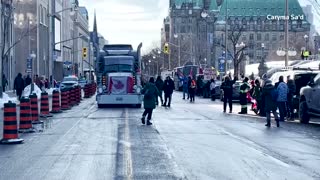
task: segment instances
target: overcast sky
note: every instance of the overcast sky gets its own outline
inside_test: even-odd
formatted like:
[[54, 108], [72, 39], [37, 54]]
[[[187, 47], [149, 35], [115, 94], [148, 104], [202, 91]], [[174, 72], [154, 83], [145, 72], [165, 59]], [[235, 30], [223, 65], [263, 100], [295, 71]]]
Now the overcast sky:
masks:
[[160, 42], [160, 36], [161, 28], [163, 24], [163, 19], [168, 13], [169, 0], [80, 0], [80, 6], [86, 6], [89, 12], [89, 27], [91, 31], [93, 25], [94, 9], [96, 9], [98, 28], [98, 32], [102, 34], [110, 43], [130, 43], [136, 46], [141, 42], [143, 42], [145, 50], [154, 44], [154, 42]]

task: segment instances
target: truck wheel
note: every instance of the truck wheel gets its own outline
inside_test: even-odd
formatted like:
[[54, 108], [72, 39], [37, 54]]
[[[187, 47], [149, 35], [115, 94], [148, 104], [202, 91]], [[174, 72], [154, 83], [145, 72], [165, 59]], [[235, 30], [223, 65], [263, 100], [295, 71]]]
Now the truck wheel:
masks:
[[308, 107], [306, 101], [302, 101], [301, 103], [300, 101], [299, 108], [299, 115], [300, 123], [304, 123], [305, 124], [309, 123], [310, 117], [309, 113], [308, 112]]

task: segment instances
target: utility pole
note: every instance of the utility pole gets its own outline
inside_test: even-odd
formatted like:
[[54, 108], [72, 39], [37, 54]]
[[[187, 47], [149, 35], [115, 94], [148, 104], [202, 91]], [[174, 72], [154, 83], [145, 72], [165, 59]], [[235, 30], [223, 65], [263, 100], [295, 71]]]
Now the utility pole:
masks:
[[54, 33], [55, 26], [55, 22], [54, 24], [55, 18], [55, 0], [51, 0], [51, 16], [49, 13], [48, 15], [50, 18], [51, 24], [51, 28], [49, 28], [50, 35], [49, 36], [49, 42], [52, 42], [49, 45], [49, 50], [50, 48], [49, 55], [49, 68], [51, 71], [51, 73], [49, 71], [49, 75], [50, 73], [52, 77], [50, 80], [52, 79], [51, 84], [52, 87], [54, 87], [54, 74], [55, 66], [54, 68], [55, 59], [54, 55], [55, 49], [55, 31]]
[[285, 10], [286, 8], [285, 13], [285, 53], [286, 51], [285, 56], [285, 67], [288, 67], [288, 45], [289, 47], [288, 42], [288, 23], [289, 19], [287, 18], [289, 18], [288, 11], [288, 0], [285, 1], [285, 7], [286, 5]]
[[[227, 44], [228, 36], [228, 0], [225, 0], [226, 6], [226, 10], [225, 25], [225, 62], [224, 66], [225, 70], [225, 75], [227, 75], [227, 66], [228, 50]], [[236, 69], [235, 72], [237, 72]]]
[[91, 51], [92, 43], [90, 42], [90, 38], [88, 38], [89, 52], [89, 81], [91, 84], [91, 66], [92, 68], [91, 63]]

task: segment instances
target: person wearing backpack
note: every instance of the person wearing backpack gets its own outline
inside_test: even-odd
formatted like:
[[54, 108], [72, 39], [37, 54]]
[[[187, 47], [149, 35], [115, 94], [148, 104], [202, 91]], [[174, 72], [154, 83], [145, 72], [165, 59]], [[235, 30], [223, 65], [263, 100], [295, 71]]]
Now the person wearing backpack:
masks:
[[239, 96], [241, 108], [241, 112], [238, 113], [240, 114], [246, 114], [248, 113], [247, 106], [248, 102], [247, 95], [250, 89], [250, 86], [248, 82], [249, 79], [246, 76], [243, 81], [243, 83], [240, 87], [240, 98]]
[[[172, 96], [174, 89], [174, 83], [172, 79], [171, 80], [170, 76], [167, 76], [166, 80], [164, 82], [164, 87], [165, 101], [163, 105], [161, 106], [167, 107], [165, 106], [170, 107], [171, 105]], [[168, 105], [167, 103], [168, 101]]]
[[145, 118], [147, 115], [147, 125], [151, 125], [153, 124], [149, 121], [151, 120], [153, 111], [156, 107], [156, 98], [158, 98], [159, 92], [155, 84], [154, 78], [152, 76], [149, 81], [149, 83], [147, 83], [141, 92], [144, 96], [143, 103], [144, 101], [144, 107], [145, 111], [143, 112], [141, 120], [143, 125], [144, 123], [145, 125]]
[[189, 89], [190, 97], [190, 102], [194, 102], [195, 101], [195, 97], [197, 85], [196, 81], [194, 79], [192, 80], [191, 81]]
[[262, 90], [262, 97], [265, 99], [264, 104], [265, 102], [264, 106], [266, 115], [267, 124], [264, 126], [270, 127], [271, 125], [271, 118], [270, 113], [272, 112], [274, 116], [275, 120], [277, 124], [277, 127], [280, 127], [279, 118], [277, 112], [277, 99], [275, 96], [277, 90], [276, 89], [272, 84], [271, 80], [266, 80], [264, 84], [264, 86]]
[[287, 96], [289, 92], [288, 86], [287, 85], [284, 81], [284, 77], [282, 76], [279, 77], [279, 82], [277, 88], [277, 94], [278, 92], [277, 100], [277, 104], [279, 109], [280, 115], [280, 121], [284, 121], [286, 116], [286, 110]]

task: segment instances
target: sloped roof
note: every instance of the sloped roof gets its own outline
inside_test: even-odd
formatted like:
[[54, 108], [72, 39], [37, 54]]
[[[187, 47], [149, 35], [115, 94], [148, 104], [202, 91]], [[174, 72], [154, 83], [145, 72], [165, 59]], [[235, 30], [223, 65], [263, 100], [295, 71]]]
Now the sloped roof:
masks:
[[[223, 0], [223, 2], [220, 11], [220, 16], [225, 16], [226, 12], [226, 2], [230, 11], [228, 12], [230, 16], [265, 16], [270, 15], [277, 16], [281, 16], [285, 15], [285, 0]], [[296, 15], [304, 15], [303, 11], [298, 1], [299, 0], [288, 0], [289, 2], [289, 15], [293, 14]], [[194, 7], [198, 7], [203, 8], [203, 0], [174, 0], [175, 6], [179, 7], [184, 3], [194, 3]], [[217, 10], [218, 8], [216, 4], [216, 0], [211, 0], [210, 10]]]

